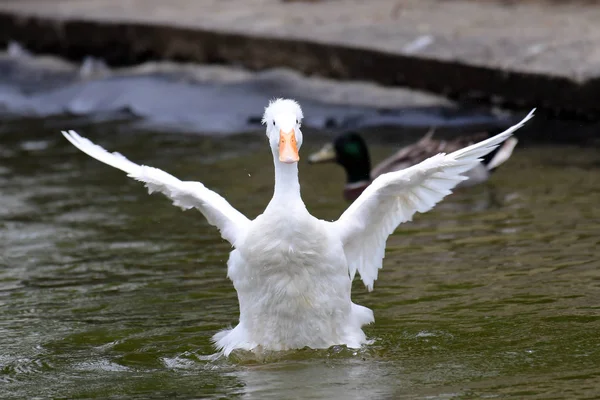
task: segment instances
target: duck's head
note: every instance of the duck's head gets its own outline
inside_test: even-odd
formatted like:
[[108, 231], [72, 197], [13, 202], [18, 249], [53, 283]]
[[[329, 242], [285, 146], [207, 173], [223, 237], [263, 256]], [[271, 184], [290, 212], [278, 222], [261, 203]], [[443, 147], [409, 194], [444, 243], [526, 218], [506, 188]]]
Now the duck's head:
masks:
[[337, 137], [333, 142], [327, 144], [317, 152], [309, 155], [309, 163], [314, 163], [335, 162], [343, 166], [346, 171], [348, 183], [353, 183], [361, 181], [370, 180], [370, 171], [371, 167], [368, 149], [366, 144], [360, 135], [354, 132], [348, 132]]
[[266, 125], [266, 133], [275, 159], [282, 163], [290, 164], [299, 162], [299, 150], [302, 144], [303, 137], [300, 128], [303, 116], [301, 108], [296, 101], [289, 99], [276, 99], [271, 101], [266, 108], [263, 116], [262, 123]]

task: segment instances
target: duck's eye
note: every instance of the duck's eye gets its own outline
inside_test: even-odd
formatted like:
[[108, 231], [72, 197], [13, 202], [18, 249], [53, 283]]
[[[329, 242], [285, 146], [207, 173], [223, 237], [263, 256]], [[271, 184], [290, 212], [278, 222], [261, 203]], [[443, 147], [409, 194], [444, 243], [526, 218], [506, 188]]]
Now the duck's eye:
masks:
[[273, 126], [275, 126], [275, 121], [273, 121]]
[[299, 124], [299, 120], [297, 118], [296, 120], [296, 124]]

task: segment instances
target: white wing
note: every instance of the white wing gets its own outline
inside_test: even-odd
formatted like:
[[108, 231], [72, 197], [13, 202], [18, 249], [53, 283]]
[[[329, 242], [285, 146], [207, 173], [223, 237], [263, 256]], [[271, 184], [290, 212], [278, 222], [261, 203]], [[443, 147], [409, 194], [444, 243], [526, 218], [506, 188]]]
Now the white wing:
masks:
[[417, 211], [423, 213], [429, 210], [450, 193], [457, 184], [466, 179], [462, 174], [473, 168], [480, 160], [510, 136], [533, 116], [534, 108], [522, 121], [496, 136], [449, 154], [440, 153], [418, 164], [403, 170], [380, 175], [332, 225], [341, 238], [344, 245], [344, 250], [349, 266], [349, 273], [352, 280], [358, 270], [366, 287], [371, 291], [379, 270], [382, 266], [387, 238], [399, 224], [410, 220]]
[[201, 182], [182, 181], [171, 175], [157, 168], [135, 164], [119, 153], [111, 153], [71, 130], [67, 132], [63, 131], [63, 135], [76, 147], [93, 158], [127, 173], [129, 177], [145, 183], [149, 193], [160, 192], [164, 194], [172, 200], [173, 204], [183, 209], [196, 208], [201, 211], [211, 225], [216, 226], [221, 233], [222, 237], [233, 245], [240, 232], [246, 228], [250, 221], [241, 213], [234, 208], [220, 195], [208, 189]]

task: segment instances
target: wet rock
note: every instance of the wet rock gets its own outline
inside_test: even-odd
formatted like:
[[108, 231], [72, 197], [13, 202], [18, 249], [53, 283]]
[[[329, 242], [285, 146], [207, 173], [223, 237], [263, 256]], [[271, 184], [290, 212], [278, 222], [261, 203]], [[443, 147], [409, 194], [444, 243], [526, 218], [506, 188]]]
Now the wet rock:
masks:
[[39, 118], [64, 115], [88, 117], [101, 115], [105, 118], [122, 118], [127, 115], [146, 128], [224, 134], [259, 129], [263, 107], [274, 97], [291, 97], [300, 100], [306, 113], [305, 125], [312, 128], [332, 130], [356, 129], [386, 125], [418, 128], [479, 125], [507, 122], [507, 116], [497, 116], [485, 110], [466, 110], [443, 98], [405, 89], [387, 88], [364, 82], [339, 82], [321, 78], [309, 78], [289, 69], [272, 69], [259, 72], [253, 72], [237, 68], [154, 62], [126, 68], [110, 69], [100, 60], [88, 61], [81, 66], [50, 57], [14, 57], [0, 55], [0, 71], [5, 71], [0, 80], [0, 109], [9, 115]]

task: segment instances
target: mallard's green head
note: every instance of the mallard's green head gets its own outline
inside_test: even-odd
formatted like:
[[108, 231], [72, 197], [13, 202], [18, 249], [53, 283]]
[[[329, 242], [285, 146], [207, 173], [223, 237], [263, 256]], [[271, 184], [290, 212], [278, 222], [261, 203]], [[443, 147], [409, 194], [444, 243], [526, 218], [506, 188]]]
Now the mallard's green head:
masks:
[[343, 166], [346, 171], [347, 177], [347, 183], [352, 183], [371, 180], [370, 173], [371, 167], [368, 149], [366, 144], [360, 135], [354, 132], [349, 132], [339, 136], [331, 143], [327, 144], [319, 151], [309, 156], [309, 163], [335, 162]]

